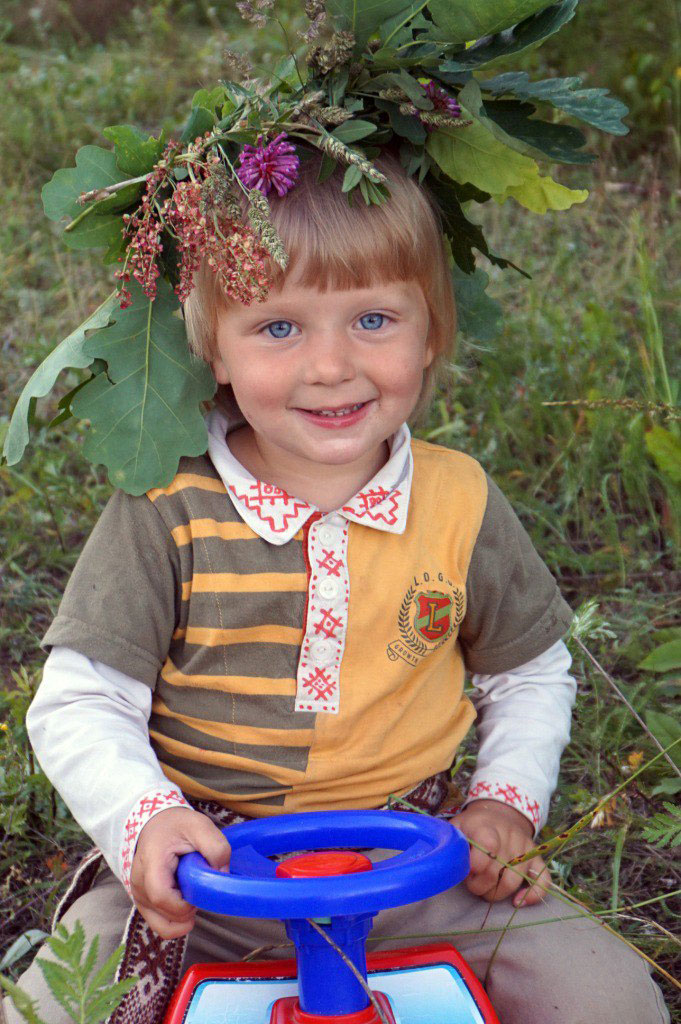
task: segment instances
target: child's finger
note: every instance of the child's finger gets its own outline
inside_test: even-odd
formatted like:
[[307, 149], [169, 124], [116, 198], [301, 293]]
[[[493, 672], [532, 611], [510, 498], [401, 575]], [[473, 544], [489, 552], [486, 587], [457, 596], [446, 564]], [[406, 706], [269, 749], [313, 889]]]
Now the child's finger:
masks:
[[191, 844], [192, 848], [199, 852], [213, 868], [218, 869], [224, 868], [229, 864], [231, 853], [231, 847], [221, 832], [206, 815], [198, 814], [191, 818], [184, 824], [183, 833], [186, 840]]
[[515, 907], [535, 905], [543, 899], [545, 893], [549, 888], [551, 880], [550, 873], [543, 860], [537, 857], [531, 860], [523, 873], [529, 878], [536, 880], [531, 884], [525, 884], [520, 888], [513, 901]]
[[142, 903], [136, 903], [137, 909], [150, 927], [159, 935], [165, 939], [171, 939], [180, 937], [189, 933], [194, 928], [194, 914], [187, 920], [179, 921], [171, 920], [154, 908]]
[[187, 920], [195, 914], [195, 907], [183, 899], [182, 895], [176, 884], [175, 871], [178, 859], [174, 858], [170, 863], [158, 863], [148, 866], [144, 876], [144, 888], [141, 894], [142, 901], [173, 921]]
[[500, 843], [500, 838], [498, 833], [495, 829], [487, 827], [480, 827], [471, 831], [468, 836], [476, 845], [470, 847], [470, 873], [466, 881], [466, 886], [473, 895], [483, 896], [497, 881], [501, 867], [493, 858], [498, 854]]

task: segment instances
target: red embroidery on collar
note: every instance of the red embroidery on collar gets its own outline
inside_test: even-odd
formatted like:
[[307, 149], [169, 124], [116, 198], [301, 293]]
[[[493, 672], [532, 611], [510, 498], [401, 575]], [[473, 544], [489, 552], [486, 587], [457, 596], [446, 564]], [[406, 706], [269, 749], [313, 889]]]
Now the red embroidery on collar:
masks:
[[[401, 491], [394, 489], [389, 491], [379, 486], [367, 491], [361, 491], [352, 500], [350, 504], [343, 506], [342, 511], [352, 513], [360, 519], [366, 516], [373, 521], [383, 520], [387, 525], [392, 525], [397, 521], [399, 509], [398, 499], [401, 495]], [[381, 504], [387, 505], [380, 511], [373, 511]]]
[[[260, 520], [268, 524], [273, 533], [285, 532], [289, 527], [289, 523], [297, 518], [301, 512], [310, 510], [311, 506], [307, 503], [293, 497], [283, 490], [273, 485], [254, 480], [253, 484], [249, 485], [248, 492], [240, 495], [234, 485], [229, 485], [229, 489], [239, 501], [243, 503], [247, 509], [255, 513]], [[267, 505], [273, 511], [269, 516], [266, 511]], [[279, 524], [275, 526], [275, 517]]]

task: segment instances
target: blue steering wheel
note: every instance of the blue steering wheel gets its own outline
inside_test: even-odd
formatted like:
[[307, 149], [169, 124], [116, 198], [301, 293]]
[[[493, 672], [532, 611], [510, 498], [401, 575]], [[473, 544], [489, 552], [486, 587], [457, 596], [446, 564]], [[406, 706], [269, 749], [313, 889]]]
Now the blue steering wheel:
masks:
[[[245, 917], [291, 919], [345, 916], [377, 911], [431, 897], [460, 883], [469, 872], [469, 849], [465, 837], [448, 822], [409, 812], [366, 810], [289, 814], [230, 826], [222, 831], [233, 848], [229, 871], [214, 870], [198, 852], [181, 857], [176, 875], [186, 901], [211, 912]], [[271, 856], [308, 850], [360, 847], [400, 851], [396, 855], [375, 863], [372, 871], [310, 878], [278, 878]]]

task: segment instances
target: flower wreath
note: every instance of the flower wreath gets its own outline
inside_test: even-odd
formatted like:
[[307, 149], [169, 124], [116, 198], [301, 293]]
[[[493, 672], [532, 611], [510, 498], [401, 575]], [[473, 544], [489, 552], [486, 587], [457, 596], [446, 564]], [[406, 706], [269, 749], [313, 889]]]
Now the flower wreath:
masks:
[[[287, 255], [269, 216], [268, 193], [283, 196], [296, 185], [300, 155], [306, 150], [322, 151], [320, 178], [343, 166], [342, 189], [351, 201], [379, 204], [389, 198], [385, 178], [371, 161], [390, 143], [408, 173], [425, 183], [438, 206], [450, 251], [461, 326], [485, 341], [494, 335], [500, 309], [484, 292], [488, 277], [476, 264], [476, 251], [501, 268], [515, 265], [490, 250], [480, 226], [467, 216], [471, 204], [512, 199], [533, 212], [563, 210], [587, 198], [587, 190], [571, 190], [540, 171], [539, 163], [588, 164], [596, 157], [583, 150], [586, 139], [576, 127], [534, 117], [539, 101], [607, 132], [624, 135], [626, 107], [603, 89], [583, 88], [579, 77], [531, 81], [524, 71], [477, 77], [488, 64], [539, 43], [572, 19], [579, 0], [574, 0], [376, 0], [305, 0], [306, 54], [281, 59], [269, 80], [253, 79], [243, 56], [227, 54], [242, 81], [228, 80], [194, 94], [191, 112], [178, 139], [155, 138], [128, 124], [103, 129], [114, 150], [88, 145], [78, 151], [73, 168], [58, 170], [43, 190], [44, 213], [54, 222], [68, 218], [63, 237], [68, 247], [104, 249], [104, 263], [116, 265], [117, 288], [94, 313], [48, 355], [24, 388], [11, 419], [2, 454], [10, 465], [19, 461], [27, 445], [35, 400], [47, 394], [64, 368], [89, 369], [90, 375], [61, 399], [55, 423], [74, 416], [90, 422], [83, 450], [92, 463], [106, 465], [112, 483], [135, 495], [171, 482], [181, 456], [202, 454], [208, 447], [202, 405], [213, 397], [216, 386], [208, 366], [191, 356], [180, 311], [201, 258], [205, 257], [227, 295], [247, 304], [267, 294], [269, 260], [285, 267]], [[265, 25], [274, 0], [241, 0], [237, 5], [242, 16], [256, 25]]]

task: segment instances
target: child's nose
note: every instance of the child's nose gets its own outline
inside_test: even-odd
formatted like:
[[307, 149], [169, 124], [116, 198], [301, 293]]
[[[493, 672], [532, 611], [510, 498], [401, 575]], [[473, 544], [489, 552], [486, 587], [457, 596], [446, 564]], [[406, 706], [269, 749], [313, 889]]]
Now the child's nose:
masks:
[[306, 383], [321, 383], [328, 386], [337, 384], [353, 378], [356, 372], [354, 360], [348, 340], [340, 333], [332, 330], [317, 333], [310, 341], [306, 357]]

